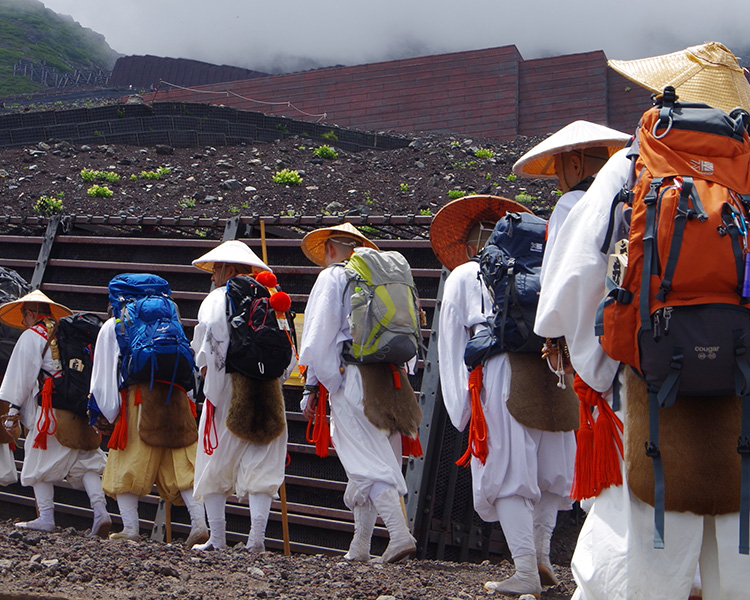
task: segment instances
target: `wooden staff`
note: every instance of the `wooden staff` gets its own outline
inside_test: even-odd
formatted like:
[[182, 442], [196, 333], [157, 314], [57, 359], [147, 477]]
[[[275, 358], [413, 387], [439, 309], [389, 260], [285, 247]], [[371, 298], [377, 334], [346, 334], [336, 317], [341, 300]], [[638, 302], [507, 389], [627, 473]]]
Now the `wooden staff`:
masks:
[[[285, 483], [283, 481], [279, 489], [282, 520], [283, 544], [283, 551], [286, 556], [290, 555], [290, 543], [287, 505]], [[261, 219], [260, 224], [262, 259], [265, 264], [268, 265], [267, 250], [265, 231], [265, 222]]]

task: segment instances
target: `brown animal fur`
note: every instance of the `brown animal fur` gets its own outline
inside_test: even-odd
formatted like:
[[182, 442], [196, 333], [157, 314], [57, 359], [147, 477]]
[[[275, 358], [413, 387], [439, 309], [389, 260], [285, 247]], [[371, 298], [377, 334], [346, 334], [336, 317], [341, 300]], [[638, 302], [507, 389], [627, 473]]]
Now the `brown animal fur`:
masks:
[[524, 426], [545, 431], [571, 431], [577, 429], [579, 424], [579, 416], [578, 399], [573, 389], [571, 376], [565, 376], [566, 389], [557, 388], [558, 377], [550, 371], [546, 362], [534, 353], [510, 353], [511, 377], [510, 394], [506, 405], [512, 416]]
[[4, 417], [9, 411], [10, 403], [2, 400], [0, 400], [0, 444], [7, 444], [15, 441], [14, 436], [3, 427], [1, 423], [5, 420]]
[[[674, 406], [659, 411], [659, 443], [663, 464], [665, 484], [665, 510], [682, 512], [687, 511], [703, 515], [719, 515], [738, 511], [740, 495], [740, 457], [737, 451], [737, 441], [740, 433], [741, 417], [741, 399], [735, 395], [714, 397], [678, 397]], [[628, 485], [632, 492], [644, 502], [653, 505], [654, 485], [652, 459], [645, 454], [645, 444], [648, 440], [649, 418], [646, 384], [628, 367], [625, 384], [626, 414], [624, 445]]]
[[174, 385], [169, 396], [169, 384], [154, 382], [153, 387], [149, 392], [149, 383], [137, 383], [141, 396], [141, 401], [138, 424], [138, 435], [147, 446], [169, 448], [182, 448], [190, 445], [197, 441], [198, 437], [197, 424], [190, 408], [189, 400], [184, 390]]
[[87, 417], [78, 415], [71, 411], [60, 409], [55, 409], [55, 416], [57, 424], [54, 436], [60, 444], [68, 448], [84, 450], [94, 450], [100, 447], [101, 441], [101, 436], [93, 428], [89, 426]]
[[364, 414], [374, 426], [391, 432], [397, 432], [412, 438], [416, 437], [422, 416], [422, 411], [417, 402], [414, 391], [403, 368], [399, 370], [401, 385], [400, 389], [395, 388], [392, 370], [390, 364], [368, 364], [358, 366], [362, 378]]
[[262, 380], [252, 379], [237, 373], [231, 373], [232, 389], [232, 396], [226, 419], [226, 426], [232, 433], [241, 439], [257, 444], [268, 444], [284, 432], [286, 425], [286, 419], [283, 393], [280, 379]]

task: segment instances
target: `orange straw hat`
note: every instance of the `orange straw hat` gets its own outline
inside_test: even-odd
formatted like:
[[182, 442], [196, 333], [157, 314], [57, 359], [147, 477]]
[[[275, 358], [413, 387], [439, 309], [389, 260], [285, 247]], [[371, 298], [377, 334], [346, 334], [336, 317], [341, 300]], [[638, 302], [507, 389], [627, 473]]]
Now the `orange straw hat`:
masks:
[[470, 195], [452, 201], [440, 208], [433, 218], [430, 230], [430, 241], [433, 251], [441, 263], [450, 271], [469, 260], [466, 249], [466, 242], [473, 227], [477, 224], [483, 222], [496, 222], [508, 212], [533, 212], [524, 206], [507, 198], [489, 195]]
[[51, 317], [56, 321], [63, 317], [73, 315], [72, 310], [64, 306], [53, 301], [42, 292], [37, 289], [15, 300], [0, 305], [0, 321], [12, 327], [22, 329], [26, 328], [23, 315], [23, 306], [27, 303], [43, 303], [49, 305]]
[[555, 156], [567, 152], [602, 147], [607, 149], [610, 156], [625, 146], [630, 139], [631, 135], [597, 124], [583, 120], [579, 120], [567, 125], [535, 146], [520, 158], [513, 166], [512, 172], [521, 177], [544, 178], [556, 178], [557, 174], [555, 170]]
[[338, 225], [314, 230], [306, 234], [302, 239], [301, 246], [303, 252], [307, 258], [317, 265], [325, 267], [325, 242], [332, 237], [348, 237], [360, 242], [366, 247], [372, 248], [377, 250], [378, 246], [367, 238], [349, 222]]
[[647, 58], [627, 61], [621, 60], [609, 60], [608, 65], [622, 75], [654, 93], [661, 94], [665, 86], [672, 86], [682, 102], [701, 102], [729, 113], [738, 106], [750, 112], [750, 85], [743, 69], [732, 52], [723, 44], [716, 42], [706, 42], [703, 44], [689, 47], [678, 52]]

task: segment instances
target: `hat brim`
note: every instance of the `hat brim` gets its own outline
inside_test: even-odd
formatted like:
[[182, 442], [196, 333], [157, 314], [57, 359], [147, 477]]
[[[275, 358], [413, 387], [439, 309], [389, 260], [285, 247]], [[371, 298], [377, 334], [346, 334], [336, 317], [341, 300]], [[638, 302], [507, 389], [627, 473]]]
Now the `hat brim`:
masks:
[[24, 304], [29, 303], [44, 303], [49, 305], [52, 318], [56, 321], [64, 317], [72, 315], [73, 311], [67, 307], [53, 301], [38, 289], [33, 291], [18, 299], [0, 305], [0, 321], [14, 328], [22, 329], [26, 328], [22, 309]]
[[325, 242], [332, 237], [348, 237], [361, 243], [363, 246], [378, 250], [378, 246], [358, 231], [354, 226], [347, 222], [343, 224], [335, 226], [313, 230], [304, 236], [301, 243], [301, 248], [304, 254], [310, 261], [319, 266], [325, 267]]
[[611, 128], [587, 121], [579, 120], [567, 125], [532, 148], [513, 165], [513, 173], [522, 177], [549, 179], [558, 177], [555, 168], [555, 156], [563, 153], [590, 148], [606, 148], [610, 157], [626, 145], [630, 139], [630, 135]]
[[197, 259], [193, 260], [191, 264], [197, 268], [208, 272], [212, 272], [216, 263], [245, 265], [250, 267], [272, 272], [272, 269], [265, 264], [246, 244], [238, 240], [230, 240], [219, 245]]
[[626, 78], [659, 95], [667, 85], [674, 88], [679, 99], [684, 102], [701, 102], [729, 113], [738, 106], [750, 112], [750, 85], [744, 71], [731, 51], [718, 42], [708, 42], [679, 51], [663, 55], [627, 61], [623, 60], [609, 60], [608, 65]]
[[430, 241], [433, 251], [441, 263], [450, 271], [469, 260], [466, 250], [466, 242], [473, 227], [477, 224], [484, 221], [495, 223], [508, 212], [523, 212], [532, 213], [530, 209], [512, 200], [498, 196], [486, 195], [470, 195], [452, 201], [443, 206], [434, 216], [430, 228]]

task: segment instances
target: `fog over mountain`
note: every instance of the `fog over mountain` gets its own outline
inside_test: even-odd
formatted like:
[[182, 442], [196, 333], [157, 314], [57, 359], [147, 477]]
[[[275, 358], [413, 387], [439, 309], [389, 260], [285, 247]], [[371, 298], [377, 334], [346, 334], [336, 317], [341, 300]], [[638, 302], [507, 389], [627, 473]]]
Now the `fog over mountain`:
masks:
[[474, 0], [466, 3], [453, 0], [381, 0], [373, 3], [360, 0], [287, 0], [283, 2], [260, 2], [235, 0], [42, 0], [46, 7], [104, 35], [111, 48], [123, 54], [185, 58], [270, 72], [287, 72], [319, 67], [361, 64], [401, 58], [510, 45], [515, 45], [525, 59], [598, 50], [603, 50], [608, 58], [629, 59], [671, 52], [709, 40], [722, 42], [739, 55], [748, 45], [743, 6], [735, 0], [715, 0], [710, 3], [688, 0], [667, 8], [646, 0], [615, 2], [596, 0], [529, 0], [513, 3], [501, 0]]

